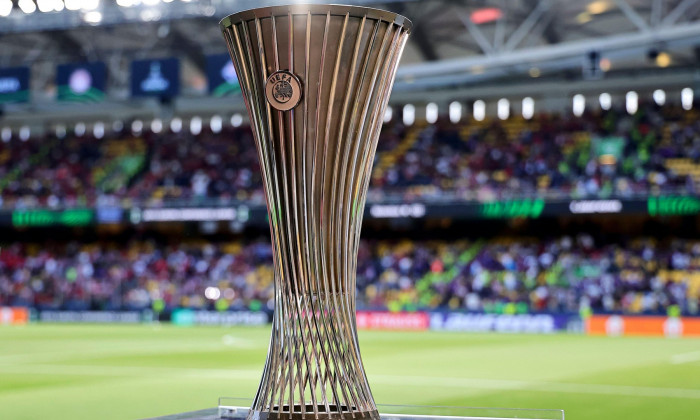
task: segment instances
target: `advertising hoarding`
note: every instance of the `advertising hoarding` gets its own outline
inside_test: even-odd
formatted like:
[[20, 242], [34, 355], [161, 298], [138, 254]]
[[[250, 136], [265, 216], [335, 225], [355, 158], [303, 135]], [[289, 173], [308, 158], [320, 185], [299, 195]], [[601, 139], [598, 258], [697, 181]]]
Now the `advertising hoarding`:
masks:
[[57, 68], [56, 78], [57, 92], [57, 99], [61, 101], [84, 102], [97, 102], [103, 100], [105, 96], [106, 74], [106, 65], [102, 62], [90, 62], [88, 63], [75, 63], [60, 65]]
[[358, 329], [381, 330], [410, 330], [417, 331], [428, 330], [430, 324], [429, 315], [425, 312], [398, 312], [376, 311], [357, 311], [356, 319]]
[[132, 62], [131, 67], [131, 94], [135, 97], [150, 97], [171, 98], [179, 95], [180, 81], [180, 64], [178, 59], [174, 58], [168, 58], [164, 59], [157, 59], [137, 60]]
[[584, 320], [586, 334], [591, 335], [622, 336], [655, 336], [678, 337], [700, 337], [700, 318], [688, 317], [644, 316], [595, 315]]
[[30, 75], [30, 71], [29, 67], [14, 67], [12, 68], [0, 68], [0, 104], [28, 102], [30, 97], [29, 85]]

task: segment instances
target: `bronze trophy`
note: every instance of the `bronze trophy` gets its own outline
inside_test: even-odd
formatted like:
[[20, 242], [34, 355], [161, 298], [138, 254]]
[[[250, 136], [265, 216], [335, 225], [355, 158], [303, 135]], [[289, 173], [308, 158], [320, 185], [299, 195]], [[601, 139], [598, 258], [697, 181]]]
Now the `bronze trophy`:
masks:
[[411, 28], [410, 20], [393, 13], [370, 8], [334, 5], [293, 5], [254, 9], [227, 16], [220, 24], [237, 73], [254, 132], [266, 194], [273, 248], [275, 272], [275, 309], [268, 355], [260, 384], [248, 419], [380, 419], [361, 360], [356, 328], [355, 282], [357, 254], [365, 200], [377, 143], [398, 63]]

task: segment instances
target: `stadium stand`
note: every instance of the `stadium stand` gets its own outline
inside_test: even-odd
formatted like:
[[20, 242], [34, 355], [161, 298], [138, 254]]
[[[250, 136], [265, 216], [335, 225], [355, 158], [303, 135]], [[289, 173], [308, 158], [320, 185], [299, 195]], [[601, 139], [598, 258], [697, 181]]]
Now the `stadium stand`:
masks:
[[[471, 241], [364, 240], [359, 248], [357, 285], [358, 303], [361, 308], [399, 310], [433, 309], [517, 313], [537, 312], [568, 313], [591, 310], [597, 313], [664, 314], [672, 307], [686, 314], [697, 314], [700, 308], [700, 240], [661, 240], [639, 237], [617, 241], [600, 241], [587, 234], [545, 240], [521, 237], [501, 237]], [[167, 308], [215, 309], [215, 302], [205, 298], [205, 287], [217, 287], [220, 293], [216, 309], [234, 309], [271, 310], [273, 302], [273, 269], [270, 243], [265, 240], [249, 242], [210, 242], [202, 240], [161, 244], [152, 240], [135, 240], [126, 244], [110, 242], [60, 242], [49, 244], [11, 243], [0, 251], [0, 305], [21, 305], [44, 309], [149, 309], [157, 302]]]
[[[644, 105], [632, 116], [621, 110], [590, 112], [579, 117], [540, 113], [532, 119], [513, 118], [503, 121], [494, 118], [453, 124], [442, 120], [434, 124], [418, 123], [408, 127], [396, 121], [384, 125], [370, 188], [370, 199], [404, 202], [433, 200], [478, 201], [518, 197], [605, 198], [700, 192], [700, 125], [695, 111]], [[528, 312], [665, 313], [672, 307], [686, 314], [697, 314], [700, 301], [700, 242], [691, 240], [659, 241], [639, 235], [616, 242], [584, 234], [547, 240], [517, 237], [432, 241], [363, 240], [358, 260], [358, 304], [363, 308], [392, 310], [441, 309], [494, 312]], [[4, 208], [54, 208], [116, 204], [157, 206], [181, 202], [190, 205], [215, 205], [233, 202], [264, 203], [258, 160], [249, 126], [192, 134], [187, 131], [131, 134], [124, 130], [100, 140], [88, 135], [21, 139], [0, 143], [0, 186]], [[200, 241], [158, 243], [151, 240], [134, 240], [126, 244], [106, 241], [90, 243], [59, 241], [48, 246], [19, 241], [6, 243], [0, 250], [0, 305], [21, 305], [44, 309], [142, 309], [161, 305], [165, 308], [214, 308], [214, 302], [204, 298], [205, 287], [219, 287], [227, 309], [271, 309], [273, 269], [269, 242], [212, 242]]]
[[[700, 127], [695, 111], [683, 111], [669, 105], [663, 109], [648, 104], [632, 116], [621, 110], [585, 114], [581, 117], [541, 114], [530, 120], [515, 117], [505, 121], [494, 119], [456, 124], [441, 122], [433, 125], [417, 124], [408, 128], [397, 122], [386, 125], [382, 133], [370, 188], [370, 199], [395, 199], [399, 201], [434, 200], [490, 200], [498, 198], [530, 197], [605, 198], [700, 192]], [[264, 203], [258, 160], [250, 128], [228, 128], [216, 134], [207, 129], [196, 136], [186, 132], [146, 133], [137, 137], [122, 132], [104, 141], [85, 136], [37, 138], [24, 142], [16, 139], [0, 144], [0, 188], [4, 207], [72, 206], [124, 200], [151, 205], [180, 201], [195, 204], [240, 201]]]

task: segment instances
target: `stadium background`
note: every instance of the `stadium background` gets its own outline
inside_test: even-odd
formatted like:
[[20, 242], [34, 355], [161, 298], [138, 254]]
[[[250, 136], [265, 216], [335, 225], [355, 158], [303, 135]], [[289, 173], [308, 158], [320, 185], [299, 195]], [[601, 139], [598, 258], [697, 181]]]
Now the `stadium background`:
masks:
[[[370, 187], [358, 265], [358, 319], [362, 349], [375, 396], [379, 403], [562, 408], [573, 418], [690, 418], [700, 410], [700, 236], [700, 126], [697, 121], [698, 63], [700, 56], [699, 0], [490, 1], [345, 1], [393, 10], [412, 19], [415, 27], [403, 58], [380, 139]], [[262, 4], [244, 0], [0, 0], [0, 324], [12, 325], [0, 328], [0, 418], [137, 418], [213, 406], [219, 396], [252, 397], [263, 364], [273, 292], [269, 235], [258, 164], [248, 120], [217, 24], [224, 15]]]

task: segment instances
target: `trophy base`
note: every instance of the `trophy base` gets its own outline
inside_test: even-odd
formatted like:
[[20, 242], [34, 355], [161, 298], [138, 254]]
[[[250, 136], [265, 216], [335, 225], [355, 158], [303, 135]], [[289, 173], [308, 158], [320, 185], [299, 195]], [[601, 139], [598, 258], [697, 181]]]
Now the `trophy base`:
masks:
[[[374, 412], [356, 413], [354, 419], [403, 420], [508, 420], [512, 419], [527, 420], [565, 420], [564, 410], [540, 409], [481, 408], [468, 407], [377, 405], [381, 413]], [[246, 399], [230, 398], [219, 398], [219, 407], [208, 409], [155, 418], [150, 420], [243, 420], [254, 419], [281, 420], [290, 419], [297, 420], [336, 419], [349, 420], [354, 418], [350, 413], [336, 413], [334, 417], [328, 417], [327, 414], [314, 417], [312, 406], [304, 407], [312, 412], [307, 414], [303, 418], [301, 414], [292, 413], [291, 418], [289, 412], [280, 414], [274, 413], [275, 417], [268, 416], [272, 413], [257, 413], [261, 416], [257, 418], [255, 413], [251, 413], [248, 404], [252, 402]], [[359, 413], [366, 417], [358, 417]]]
[[324, 404], [316, 407], [318, 414], [314, 414], [314, 406], [309, 404], [304, 407], [304, 413], [302, 413], [302, 408], [299, 404], [295, 405], [292, 413], [290, 413], [289, 406], [285, 405], [279, 409], [275, 406], [275, 410], [270, 412], [260, 411], [255, 411], [249, 412], [248, 420], [380, 420], [380, 414], [376, 411], [362, 412], [355, 410], [351, 410], [345, 406], [341, 406], [339, 411], [334, 403], [329, 405], [327, 410]]

